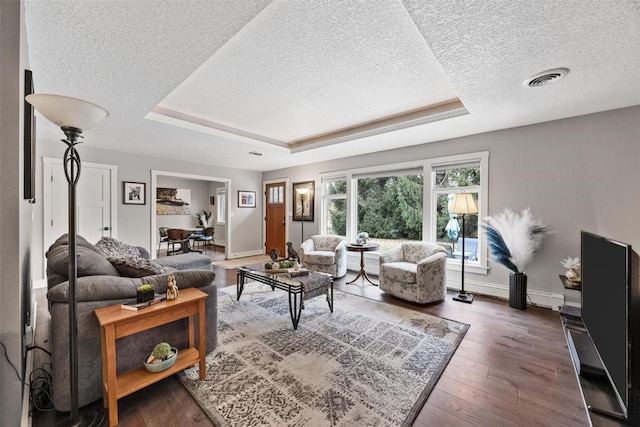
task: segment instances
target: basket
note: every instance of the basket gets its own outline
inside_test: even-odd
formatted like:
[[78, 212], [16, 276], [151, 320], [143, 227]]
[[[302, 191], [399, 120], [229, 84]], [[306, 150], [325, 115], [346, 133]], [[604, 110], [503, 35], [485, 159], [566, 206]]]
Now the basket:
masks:
[[151, 354], [151, 353], [145, 357], [144, 365], [147, 371], [152, 372], [160, 372], [165, 370], [171, 367], [175, 362], [177, 358], [178, 353], [178, 349], [174, 347], [171, 347], [171, 351], [174, 353], [172, 357], [158, 363], [146, 363], [146, 361]]

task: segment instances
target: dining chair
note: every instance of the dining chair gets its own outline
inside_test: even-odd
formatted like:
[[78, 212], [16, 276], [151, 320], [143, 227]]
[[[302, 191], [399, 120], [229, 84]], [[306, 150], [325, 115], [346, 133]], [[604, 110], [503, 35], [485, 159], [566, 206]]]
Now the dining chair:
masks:
[[[180, 251], [188, 250], [189, 244], [189, 233], [187, 230], [170, 228], [167, 231], [168, 244], [167, 255], [170, 255]], [[180, 245], [180, 248], [176, 250], [175, 247], [176, 243]], [[169, 251], [169, 245], [171, 245], [171, 251]]]
[[211, 241], [214, 246], [214, 251], [215, 253], [214, 227], [206, 227], [201, 234], [196, 237], [195, 242], [196, 240], [200, 246], [201, 244], [205, 252], [207, 252], [207, 247]]
[[168, 243], [167, 230], [170, 228], [166, 227], [159, 227], [159, 231], [160, 237], [158, 244], [158, 250], [159, 252], [161, 248], [161, 244], [164, 242], [167, 243], [167, 252], [169, 247]]

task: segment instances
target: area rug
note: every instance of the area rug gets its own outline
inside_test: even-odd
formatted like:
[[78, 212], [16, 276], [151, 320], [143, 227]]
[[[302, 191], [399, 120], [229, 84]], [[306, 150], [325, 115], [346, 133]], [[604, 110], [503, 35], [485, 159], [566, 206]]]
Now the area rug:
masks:
[[258, 255], [256, 256], [244, 257], [238, 258], [222, 261], [213, 262], [212, 264], [219, 267], [226, 269], [235, 269], [241, 266], [248, 264], [264, 262], [270, 261], [272, 259], [267, 255]]
[[206, 380], [198, 381], [198, 367], [181, 372], [180, 379], [216, 426], [408, 426], [412, 424], [434, 386], [468, 329], [467, 325], [338, 291], [334, 291], [334, 313], [330, 312], [325, 295], [305, 301], [298, 329], [294, 331], [289, 313], [287, 293], [255, 282], [246, 285], [240, 301], [236, 301], [235, 286], [219, 290], [219, 347], [207, 356]]

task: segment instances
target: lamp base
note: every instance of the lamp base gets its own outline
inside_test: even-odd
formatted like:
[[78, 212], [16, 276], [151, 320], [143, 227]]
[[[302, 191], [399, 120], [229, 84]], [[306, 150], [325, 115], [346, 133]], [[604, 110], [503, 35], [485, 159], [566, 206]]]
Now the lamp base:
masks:
[[473, 301], [473, 296], [472, 294], [461, 291], [458, 295], [453, 297], [453, 300], [456, 301], [463, 302], [471, 304]]
[[87, 408], [81, 408], [79, 411], [78, 416], [76, 420], [72, 420], [71, 416], [57, 423], [56, 426], [73, 427], [99, 427], [104, 425], [105, 417], [105, 411], [101, 409]]

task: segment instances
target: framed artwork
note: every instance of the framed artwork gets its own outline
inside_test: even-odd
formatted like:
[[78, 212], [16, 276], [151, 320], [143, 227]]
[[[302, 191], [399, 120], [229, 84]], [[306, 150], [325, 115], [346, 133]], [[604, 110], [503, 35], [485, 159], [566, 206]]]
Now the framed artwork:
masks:
[[[35, 203], [35, 172], [36, 167], [35, 156], [35, 145], [36, 141], [35, 128], [35, 116], [33, 106], [25, 100], [24, 103], [24, 139], [23, 143], [24, 155], [23, 182], [24, 186], [23, 195], [23, 199], [29, 199], [29, 203]], [[24, 82], [24, 96], [34, 93], [33, 78], [31, 71], [25, 69]]]
[[238, 190], [238, 208], [256, 208], [256, 191], [244, 191]]
[[210, 205], [215, 205], [215, 196], [210, 196]]
[[123, 181], [123, 203], [126, 204], [142, 205], [146, 204], [146, 183], [136, 182]]
[[156, 215], [191, 215], [191, 190], [189, 189], [170, 188], [164, 187], [158, 187], [156, 191]]
[[293, 221], [314, 221], [314, 217], [315, 183], [314, 181], [307, 181], [309, 182], [293, 183], [293, 204], [294, 208]]

